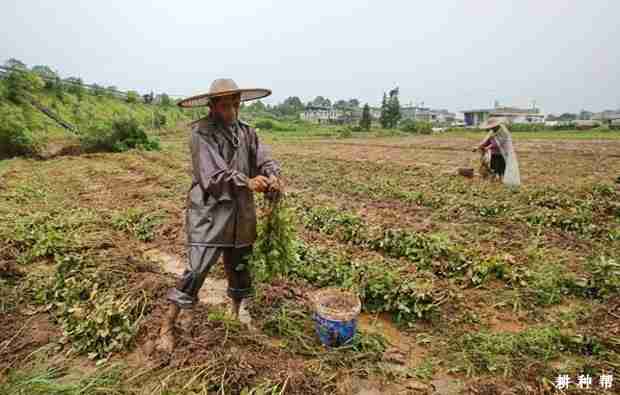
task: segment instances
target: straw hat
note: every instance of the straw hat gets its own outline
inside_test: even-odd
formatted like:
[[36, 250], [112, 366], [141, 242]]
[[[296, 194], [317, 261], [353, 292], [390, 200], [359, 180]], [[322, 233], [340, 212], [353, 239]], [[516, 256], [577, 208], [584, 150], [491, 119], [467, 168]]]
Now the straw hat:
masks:
[[269, 96], [272, 92], [268, 89], [257, 88], [245, 89], [240, 89], [232, 79], [217, 79], [212, 82], [208, 93], [197, 95], [181, 100], [178, 104], [179, 107], [185, 108], [200, 107], [208, 105], [210, 99], [212, 98], [237, 94], [241, 94], [241, 101], [249, 101]]
[[489, 130], [487, 129], [492, 129], [505, 123], [505, 119], [500, 117], [491, 117], [481, 124], [480, 124], [479, 128], [482, 129]]

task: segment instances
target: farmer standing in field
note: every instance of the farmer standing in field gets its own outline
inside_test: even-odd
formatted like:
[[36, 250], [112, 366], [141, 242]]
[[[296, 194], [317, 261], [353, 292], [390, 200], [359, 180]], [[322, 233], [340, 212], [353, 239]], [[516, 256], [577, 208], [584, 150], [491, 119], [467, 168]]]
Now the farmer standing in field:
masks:
[[258, 99], [270, 95], [272, 91], [265, 89], [239, 89], [232, 79], [217, 79], [212, 83], [208, 93], [185, 99], [178, 103], [181, 108], [209, 107], [209, 115], [193, 123], [190, 142], [193, 175], [191, 187], [188, 192], [186, 210], [186, 229], [188, 244], [188, 265], [176, 287], [170, 290], [167, 296], [170, 303], [161, 328], [158, 348], [170, 352], [175, 348], [174, 325], [180, 308], [191, 308], [197, 301], [197, 296], [210, 269], [222, 254], [228, 282], [227, 294], [233, 301], [233, 314], [238, 318], [241, 302], [252, 293], [251, 279], [248, 262], [256, 236], [256, 214], [253, 192], [269, 192], [272, 197], [282, 192], [279, 164], [270, 158], [265, 146], [261, 144], [254, 129], [238, 119], [240, 102]]
[[491, 155], [490, 166], [492, 173], [505, 184], [509, 186], [520, 186], [520, 174], [518, 162], [513, 146], [511, 134], [505, 124], [504, 119], [501, 118], [491, 117], [479, 127], [484, 130], [490, 130], [485, 139], [473, 150], [489, 150]]

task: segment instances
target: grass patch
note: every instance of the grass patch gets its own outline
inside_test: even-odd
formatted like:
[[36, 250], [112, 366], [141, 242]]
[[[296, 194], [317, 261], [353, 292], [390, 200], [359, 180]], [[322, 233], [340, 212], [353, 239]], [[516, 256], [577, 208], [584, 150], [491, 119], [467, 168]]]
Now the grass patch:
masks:
[[596, 339], [582, 336], [570, 336], [562, 334], [559, 329], [551, 327], [540, 327], [538, 328], [530, 328], [520, 333], [498, 333], [482, 332], [466, 334], [457, 342], [462, 351], [461, 355], [464, 364], [464, 368], [469, 375], [487, 372], [501, 374], [505, 376], [513, 375], [531, 362], [546, 363], [556, 358], [565, 352], [577, 353], [587, 355], [600, 355], [604, 349]]

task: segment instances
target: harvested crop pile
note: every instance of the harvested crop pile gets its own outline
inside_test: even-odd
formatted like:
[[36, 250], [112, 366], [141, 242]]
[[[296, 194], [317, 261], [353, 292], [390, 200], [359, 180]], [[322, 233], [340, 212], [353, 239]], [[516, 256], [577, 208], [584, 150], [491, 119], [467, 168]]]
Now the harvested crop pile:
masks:
[[330, 297], [332, 298], [322, 300], [319, 304], [319, 306], [330, 309], [335, 310], [340, 310], [347, 311], [353, 308], [355, 305], [353, 301], [341, 298], [334, 296]]
[[258, 233], [252, 258], [252, 263], [255, 268], [255, 276], [261, 281], [267, 281], [275, 277], [287, 275], [289, 268], [298, 261], [296, 232], [291, 211], [287, 205], [284, 197], [277, 198], [264, 201], [267, 205], [266, 214], [261, 222], [258, 226]]

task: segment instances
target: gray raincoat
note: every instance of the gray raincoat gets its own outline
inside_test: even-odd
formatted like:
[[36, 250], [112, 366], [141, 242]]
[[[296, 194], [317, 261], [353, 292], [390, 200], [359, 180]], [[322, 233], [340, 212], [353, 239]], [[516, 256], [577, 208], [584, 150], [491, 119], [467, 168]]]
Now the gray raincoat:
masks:
[[193, 171], [192, 184], [188, 193], [186, 211], [186, 229], [188, 245], [195, 245], [239, 248], [253, 244], [256, 238], [256, 213], [253, 193], [248, 187], [248, 180], [262, 174], [267, 177], [271, 175], [280, 176], [280, 165], [271, 158], [265, 146], [260, 143], [255, 130], [244, 122], [238, 121], [231, 127], [227, 128], [209, 117], [195, 123], [191, 133], [190, 144]]

